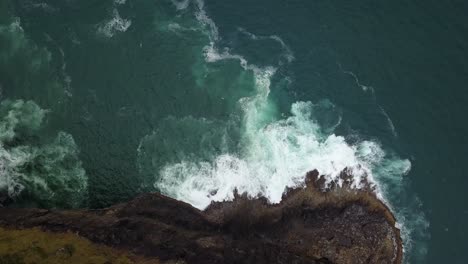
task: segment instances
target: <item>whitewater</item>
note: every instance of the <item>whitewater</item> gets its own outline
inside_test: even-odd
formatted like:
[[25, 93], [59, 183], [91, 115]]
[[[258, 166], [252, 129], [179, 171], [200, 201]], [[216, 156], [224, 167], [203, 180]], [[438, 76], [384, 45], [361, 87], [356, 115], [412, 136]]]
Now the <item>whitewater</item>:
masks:
[[[344, 108], [334, 92], [342, 93], [347, 87], [333, 91], [329, 95], [306, 93], [319, 87], [314, 78], [304, 80], [294, 74], [327, 64], [303, 58], [307, 52], [301, 51], [296, 39], [273, 27], [263, 30], [233, 21], [224, 22], [201, 0], [174, 0], [157, 2], [153, 5], [122, 0], [114, 0], [86, 21], [67, 32], [63, 40], [52, 32], [45, 39], [48, 48], [42, 48], [26, 37], [18, 22], [0, 28], [0, 33], [13, 42], [12, 50], [0, 51], [0, 55], [8, 59], [29, 49], [35, 64], [25, 60], [31, 72], [45, 73], [46, 78], [58, 72], [60, 77], [43, 85], [64, 94], [63, 99], [50, 95], [51, 101], [68, 102], [50, 106], [43, 99], [18, 95], [3, 102], [0, 111], [0, 191], [6, 191], [11, 197], [37, 200], [44, 207], [60, 207], [105, 206], [128, 199], [142, 192], [157, 191], [203, 210], [212, 202], [233, 200], [235, 192], [244, 193], [251, 197], [265, 197], [272, 204], [279, 203], [286, 188], [303, 188], [306, 173], [316, 168], [327, 184], [343, 184], [340, 174], [346, 169], [353, 178], [352, 187], [358, 189], [369, 182], [379, 198], [389, 206], [396, 216], [403, 235], [406, 251], [412, 251], [413, 239], [420, 239], [428, 224], [421, 212], [419, 200], [407, 202], [404, 193], [408, 190], [406, 177], [413, 165], [408, 158], [402, 158], [388, 139], [356, 127], [349, 114], [361, 115], [360, 108], [368, 107], [377, 121], [369, 124], [395, 141], [399, 141], [399, 122], [393, 122], [391, 108], [381, 106], [377, 100], [379, 89], [359, 70], [349, 65], [342, 67], [339, 59], [329, 63], [339, 67], [336, 75], [355, 88], [356, 109]], [[22, 95], [31, 93], [27, 81]], [[135, 12], [139, 4], [144, 11]], [[425, 250], [421, 244], [417, 250]]]
[[[411, 162], [407, 159], [402, 159], [390, 149], [386, 148], [377, 140], [361, 139], [360, 135], [339, 135], [335, 132], [342, 120], [339, 109], [327, 99], [316, 102], [304, 101], [297, 101], [290, 106], [290, 114], [279, 113], [276, 103], [270, 96], [272, 82], [279, 69], [285, 68], [294, 62], [294, 53], [278, 35], [258, 36], [242, 28], [238, 28], [239, 32], [249, 37], [250, 41], [275, 41], [283, 48], [275, 65], [261, 66], [250, 64], [244, 56], [233, 52], [229, 47], [223, 47], [219, 30], [215, 23], [208, 15], [203, 1], [173, 1], [178, 12], [193, 12], [201, 31], [208, 36], [208, 42], [201, 51], [207, 65], [233, 61], [237, 61], [242, 69], [254, 75], [255, 91], [253, 95], [241, 98], [236, 103], [241, 113], [231, 115], [228, 121], [215, 125], [223, 131], [217, 149], [222, 150], [212, 155], [200, 157], [188, 155], [175, 162], [168, 162], [159, 167], [154, 167], [155, 177], [154, 187], [165, 194], [188, 203], [200, 209], [206, 208], [211, 202], [233, 200], [235, 192], [244, 193], [251, 197], [265, 197], [272, 203], [279, 203], [286, 188], [303, 188], [306, 172], [317, 169], [326, 182], [341, 185], [343, 180], [338, 176], [345, 170], [353, 176], [352, 188], [362, 188], [364, 182], [369, 182], [378, 197], [390, 207], [397, 217], [398, 225], [402, 232], [405, 252], [411, 251], [413, 246], [413, 237], [423, 237], [428, 224], [422, 212], [414, 213], [410, 207], [401, 206], [395, 207], [392, 203], [406, 187], [404, 179], [411, 169]], [[143, 150], [145, 145], [163, 141], [157, 131], [141, 140], [138, 152], [140, 158], [150, 155]], [[381, 106], [377, 105], [389, 126], [390, 133], [397, 137], [396, 129], [388, 115]], [[236, 139], [229, 138], [232, 127], [239, 127], [240, 135], [235, 148], [230, 147], [229, 143]], [[371, 86], [362, 86], [354, 73], [350, 73], [365, 94], [370, 91], [376, 102], [375, 93]], [[197, 119], [197, 123], [210, 123], [209, 128], [216, 120]], [[332, 116], [328, 122], [321, 122], [323, 115]], [[291, 82], [290, 76], [281, 76], [286, 83]], [[194, 30], [193, 25], [184, 27]], [[347, 136], [351, 136], [352, 141], [347, 140]], [[426, 250], [421, 245], [420, 250]]]

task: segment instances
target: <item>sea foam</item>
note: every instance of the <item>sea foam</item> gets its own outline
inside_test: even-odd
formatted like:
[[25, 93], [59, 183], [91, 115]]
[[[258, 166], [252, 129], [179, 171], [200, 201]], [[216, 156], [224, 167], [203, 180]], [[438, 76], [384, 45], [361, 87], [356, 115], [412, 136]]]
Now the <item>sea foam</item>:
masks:
[[276, 35], [264, 36], [259, 36], [247, 31], [246, 29], [240, 27], [239, 26], [238, 31], [246, 35], [252, 39], [253, 40], [262, 40], [269, 39], [275, 41], [280, 44], [280, 45], [284, 51], [285, 52], [281, 55], [286, 59], [287, 63], [290, 63], [295, 60], [294, 54], [290, 47], [284, 42], [282, 38]]
[[[239, 54], [235, 54], [228, 48], [219, 48], [221, 37], [216, 25], [206, 12], [203, 0], [193, 0], [195, 17], [208, 38], [208, 43], [202, 50], [207, 65], [233, 60], [237, 61], [244, 70], [253, 74], [255, 85], [255, 95], [241, 98], [237, 103], [241, 110], [240, 119], [234, 114], [227, 123], [237, 123], [241, 131], [236, 150], [220, 147], [221, 151], [215, 155], [196, 158], [192, 155], [178, 155], [179, 160], [165, 163], [161, 166], [154, 167], [156, 180], [154, 186], [165, 194], [189, 203], [198, 208], [204, 209], [213, 201], [233, 200], [235, 190], [251, 197], [265, 196], [272, 204], [280, 202], [283, 193], [287, 187], [303, 187], [306, 173], [316, 168], [328, 184], [333, 182], [339, 185], [343, 183], [339, 176], [343, 170], [348, 170], [354, 178], [352, 188], [360, 188], [364, 179], [374, 187], [379, 198], [389, 205], [396, 214], [403, 235], [406, 251], [411, 249], [411, 240], [414, 234], [423, 231], [427, 224], [423, 214], [413, 214], [406, 209], [414, 207], [393, 208], [387, 200], [389, 196], [393, 201], [404, 189], [404, 176], [411, 170], [411, 162], [406, 159], [401, 159], [393, 153], [387, 153], [378, 141], [360, 140], [357, 135], [353, 135], [352, 145], [344, 136], [335, 134], [335, 130], [340, 124], [342, 116], [338, 117], [336, 123], [324, 128], [320, 120], [324, 110], [322, 104], [305, 101], [299, 101], [291, 105], [290, 114], [285, 117], [277, 118], [276, 106], [269, 96], [272, 80], [278, 70], [274, 67], [260, 67], [249, 63], [246, 58]], [[279, 36], [257, 36], [244, 29], [238, 29], [241, 33], [245, 34], [255, 41], [261, 38], [276, 40], [284, 49], [287, 64], [294, 60], [293, 52]], [[153, 153], [145, 153], [143, 145], [156, 145], [149, 136], [140, 144], [139, 153], [140, 158]], [[373, 91], [372, 87], [362, 85], [353, 72], [345, 72], [353, 77], [357, 84], [364, 92]], [[224, 138], [229, 138], [230, 127], [226, 125], [221, 131], [226, 131]], [[327, 102], [327, 108], [334, 108], [333, 103]], [[394, 131], [393, 123], [388, 120], [390, 128]], [[184, 3], [184, 10], [190, 5]]]
[[117, 32], [125, 32], [131, 26], [132, 22], [131, 20], [122, 18], [119, 13], [119, 11], [115, 8], [114, 7], [112, 14], [113, 12], [113, 17], [109, 20], [104, 22], [98, 26], [98, 32], [103, 35], [109, 38], [113, 37]]
[[215, 157], [212, 161], [194, 162], [186, 160], [173, 164], [168, 164], [161, 169], [155, 186], [165, 193], [203, 209], [213, 201], [232, 200], [235, 190], [253, 197], [263, 196], [273, 203], [279, 203], [286, 187], [298, 187], [303, 184], [306, 173], [312, 169], [317, 169], [325, 178], [328, 183], [335, 182], [342, 185], [341, 179], [338, 177], [343, 170], [348, 169], [355, 178], [353, 187], [359, 188], [364, 177], [373, 184], [371, 168], [384, 153], [377, 143], [365, 141], [356, 146], [347, 145], [344, 137], [331, 134], [325, 135], [316, 120], [314, 111], [319, 106], [309, 102], [298, 102], [292, 105], [290, 117], [269, 123], [275, 106], [269, 99], [271, 80], [277, 69], [271, 67], [261, 68], [250, 64], [241, 55], [231, 54], [227, 48], [221, 53], [211, 44], [204, 48], [205, 59], [209, 63], [218, 62], [222, 60], [238, 60], [243, 69], [254, 72], [256, 95], [240, 99], [238, 103], [242, 111], [242, 120], [243, 134], [240, 140], [241, 150], [237, 153], [225, 153]]
[[0, 104], [0, 193], [6, 193], [10, 198], [15, 199], [25, 194], [33, 202], [42, 206], [74, 208], [79, 207], [86, 197], [87, 183], [87, 178], [78, 156], [78, 149], [72, 136], [64, 132], [59, 132], [53, 140], [39, 144], [31, 141], [31, 135], [37, 136], [42, 126], [47, 111], [42, 109], [32, 101], [15, 100], [17, 101], [4, 100]]
[[[178, 162], [166, 164], [159, 170], [155, 186], [163, 192], [178, 199], [188, 202], [201, 209], [209, 205], [211, 201], [220, 201], [232, 199], [235, 190], [253, 197], [263, 196], [273, 203], [280, 201], [285, 188], [302, 186], [307, 171], [317, 169], [329, 183], [334, 182], [341, 185], [340, 173], [345, 169], [350, 170], [355, 178], [354, 187], [358, 188], [365, 177], [369, 182], [374, 183], [371, 167], [375, 164], [383, 151], [377, 143], [365, 141], [354, 146], [347, 143], [344, 137], [329, 133], [325, 133], [318, 123], [315, 111], [319, 106], [310, 102], [297, 102], [292, 105], [290, 116], [279, 120], [275, 118], [275, 104], [269, 99], [271, 80], [277, 69], [273, 67], [261, 67], [250, 64], [243, 56], [233, 53], [227, 48], [218, 49], [217, 44], [220, 38], [215, 22], [206, 14], [203, 1], [197, 0], [195, 4], [195, 16], [209, 38], [209, 44], [204, 47], [203, 52], [206, 63], [214, 63], [226, 60], [237, 60], [242, 68], [253, 73], [255, 85], [255, 92], [253, 96], [241, 98], [237, 103], [242, 111], [240, 125], [242, 129], [238, 151], [222, 153], [210, 160], [196, 161], [185, 159]], [[277, 41], [291, 54], [289, 47], [277, 36], [267, 36]], [[243, 34], [247, 34], [254, 40], [260, 38], [242, 29]]]

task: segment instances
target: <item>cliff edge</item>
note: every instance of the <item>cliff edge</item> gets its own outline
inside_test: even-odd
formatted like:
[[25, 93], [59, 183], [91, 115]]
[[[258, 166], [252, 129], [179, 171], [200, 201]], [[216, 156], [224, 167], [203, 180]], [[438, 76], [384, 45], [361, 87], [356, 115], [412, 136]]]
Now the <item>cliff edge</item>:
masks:
[[[316, 170], [307, 174], [305, 187], [286, 191], [280, 204], [271, 205], [263, 198], [249, 199], [243, 195], [236, 195], [235, 201], [214, 203], [202, 212], [187, 204], [159, 194], [144, 194], [127, 203], [119, 204], [103, 210], [84, 210], [62, 211], [35, 209], [0, 208], [0, 226], [5, 230], [36, 230], [37, 228], [52, 235], [57, 234], [72, 233], [93, 243], [114, 249], [160, 263], [321, 263], [363, 263], [402, 264], [402, 243], [395, 219], [387, 206], [376, 197], [370, 185], [360, 190], [350, 188], [349, 178], [344, 171], [341, 176], [344, 182], [341, 186], [333, 185], [326, 187]], [[13, 243], [0, 239], [0, 248], [2, 243]], [[2, 258], [0, 250], [0, 264]]]

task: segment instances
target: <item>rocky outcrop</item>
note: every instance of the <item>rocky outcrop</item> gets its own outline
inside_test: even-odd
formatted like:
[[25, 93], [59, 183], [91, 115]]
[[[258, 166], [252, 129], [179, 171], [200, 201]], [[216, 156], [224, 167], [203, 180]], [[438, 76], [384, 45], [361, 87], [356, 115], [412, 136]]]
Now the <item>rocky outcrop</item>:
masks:
[[9, 228], [26, 228], [37, 227], [54, 232], [64, 232], [71, 231], [94, 242], [131, 252], [138, 255], [157, 258], [163, 263], [305, 263], [361, 263], [398, 264], [402, 262], [402, 244], [399, 231], [395, 226], [395, 219], [386, 205], [376, 198], [370, 187], [359, 190], [351, 189], [345, 172], [342, 176], [344, 183], [341, 187], [334, 185], [326, 187], [316, 171], [307, 174], [306, 187], [286, 191], [281, 204], [271, 205], [264, 199], [249, 199], [243, 195], [237, 195], [233, 202], [212, 203], [205, 211], [200, 211], [187, 204], [159, 194], [144, 194], [129, 202], [100, 210], [55, 211], [36, 209], [24, 209], [0, 208], [0, 225]]

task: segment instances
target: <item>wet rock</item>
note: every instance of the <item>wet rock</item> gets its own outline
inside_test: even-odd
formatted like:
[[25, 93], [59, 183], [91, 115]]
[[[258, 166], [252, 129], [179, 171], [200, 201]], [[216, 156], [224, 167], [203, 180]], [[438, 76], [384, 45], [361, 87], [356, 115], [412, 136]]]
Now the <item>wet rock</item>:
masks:
[[[244, 195], [237, 194], [235, 200], [230, 202], [213, 203], [206, 210], [201, 211], [187, 204], [159, 194], [144, 194], [127, 203], [119, 204], [107, 209], [97, 210], [53, 211], [33, 209], [0, 208], [0, 226], [19, 228], [40, 227], [45, 230], [56, 232], [72, 231], [97, 243], [101, 243], [147, 257], [153, 257], [167, 263], [358, 263], [400, 264], [402, 260], [402, 244], [399, 231], [395, 226], [395, 219], [387, 206], [377, 199], [370, 185], [360, 190], [351, 189], [350, 184], [336, 185], [326, 185], [315, 170], [307, 175], [306, 185], [302, 188], [287, 190], [281, 203], [272, 205], [265, 199], [250, 199]], [[343, 179], [349, 179], [344, 172]]]

